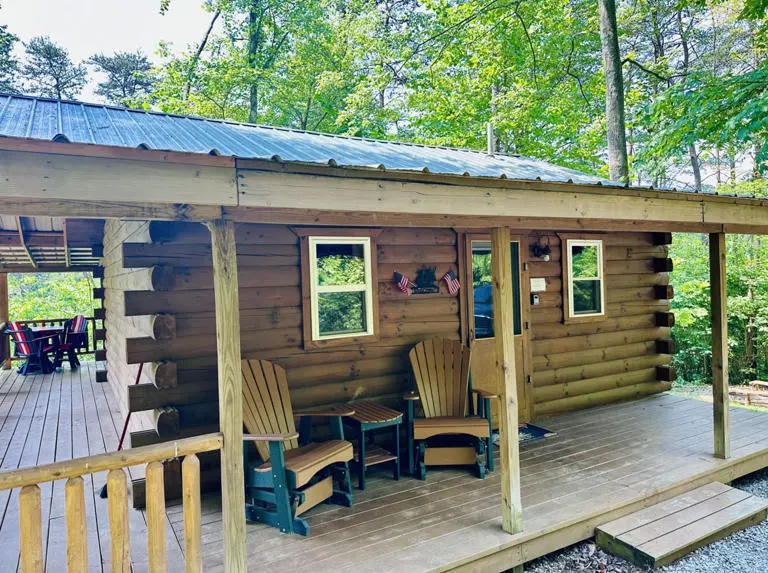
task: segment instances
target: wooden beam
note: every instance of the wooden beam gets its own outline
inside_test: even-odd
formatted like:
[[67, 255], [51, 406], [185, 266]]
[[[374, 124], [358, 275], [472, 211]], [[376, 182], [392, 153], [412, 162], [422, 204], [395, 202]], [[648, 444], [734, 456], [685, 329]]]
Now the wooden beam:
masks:
[[242, 450], [243, 418], [238, 285], [237, 274], [237, 256], [234, 229], [232, 221], [217, 220], [209, 223], [213, 261], [218, 365], [219, 410], [220, 427], [224, 440], [221, 456], [222, 513], [224, 540], [224, 571], [243, 571], [247, 570], [246, 553], [246, 538], [244, 508], [244, 475]]
[[518, 427], [518, 405], [514, 339], [514, 329], [510, 235], [509, 228], [493, 228], [491, 233], [493, 296], [495, 341], [500, 394], [500, 409], [499, 424], [502, 492], [502, 526], [505, 531], [512, 534], [522, 531], [521, 480], [519, 458]]
[[729, 425], [729, 396], [727, 312], [726, 259], [726, 245], [724, 233], [714, 233], [709, 236], [711, 303], [712, 352], [712, 378], [714, 429], [714, 455], [719, 458], [726, 459], [730, 457]]
[[71, 260], [69, 247], [68, 236], [67, 224], [67, 220], [65, 217], [62, 221], [63, 235], [63, 239], [65, 255], [65, 262], [67, 267], [71, 267]]
[[15, 218], [21, 246], [25, 251], [29, 259], [32, 266], [37, 269], [38, 265], [33, 256], [28, 245], [27, 245], [24, 233], [22, 222], [22, 217], [18, 216]]

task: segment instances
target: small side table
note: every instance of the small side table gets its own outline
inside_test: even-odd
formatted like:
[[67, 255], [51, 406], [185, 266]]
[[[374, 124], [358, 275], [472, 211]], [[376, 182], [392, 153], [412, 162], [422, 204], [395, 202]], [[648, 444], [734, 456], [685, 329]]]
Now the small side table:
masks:
[[[356, 461], [358, 465], [359, 477], [359, 489], [364, 490], [366, 468], [373, 465], [392, 461], [394, 466], [393, 474], [394, 480], [399, 480], [400, 474], [400, 427], [403, 417], [402, 413], [382, 405], [372, 402], [354, 402], [354, 414], [345, 418], [345, 423], [356, 428], [358, 432], [358, 447], [356, 453]], [[391, 452], [378, 446], [372, 446], [370, 450], [366, 451], [366, 433], [386, 427], [393, 427], [395, 451]]]

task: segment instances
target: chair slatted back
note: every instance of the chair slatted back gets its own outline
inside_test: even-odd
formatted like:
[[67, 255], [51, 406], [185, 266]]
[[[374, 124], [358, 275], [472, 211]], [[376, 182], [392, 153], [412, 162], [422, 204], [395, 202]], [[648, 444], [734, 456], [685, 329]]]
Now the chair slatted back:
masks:
[[468, 382], [470, 363], [470, 349], [466, 348], [458, 341], [439, 338], [434, 338], [419, 343], [410, 351], [409, 356], [421, 402], [426, 417], [451, 416], [465, 416], [467, 412]]
[[[295, 424], [285, 371], [281, 366], [265, 360], [242, 360], [243, 394], [243, 418], [246, 431], [253, 434], [295, 433]], [[269, 461], [269, 447], [267, 442], [254, 442], [260, 456], [265, 461]], [[284, 446], [287, 451], [298, 447], [298, 439], [285, 441]]]
[[81, 334], [85, 332], [87, 324], [85, 316], [81, 315], [77, 315], [71, 319], [71, 332], [75, 334]]
[[31, 334], [31, 330], [27, 327], [19, 322], [14, 321], [8, 324], [10, 330], [15, 331], [12, 335], [13, 339], [16, 343], [19, 352], [24, 355], [28, 355], [32, 354], [32, 349], [29, 343], [33, 338]]

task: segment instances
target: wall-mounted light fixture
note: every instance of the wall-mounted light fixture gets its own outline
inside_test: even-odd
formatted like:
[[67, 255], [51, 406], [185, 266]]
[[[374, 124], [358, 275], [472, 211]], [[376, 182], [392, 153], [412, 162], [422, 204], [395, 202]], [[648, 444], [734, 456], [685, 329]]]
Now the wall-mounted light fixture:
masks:
[[545, 262], [549, 262], [551, 258], [551, 248], [549, 242], [549, 238], [546, 239], [546, 244], [542, 244], [541, 237], [539, 237], [536, 243], [531, 246], [531, 253], [534, 258], [538, 258]]

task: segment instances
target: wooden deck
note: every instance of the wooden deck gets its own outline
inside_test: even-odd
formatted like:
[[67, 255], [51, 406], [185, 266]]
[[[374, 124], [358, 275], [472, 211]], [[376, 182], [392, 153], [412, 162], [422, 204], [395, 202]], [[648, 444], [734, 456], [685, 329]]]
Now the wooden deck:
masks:
[[[0, 470], [37, 465], [116, 450], [123, 421], [115, 407], [108, 384], [95, 383], [95, 362], [84, 362], [79, 370], [71, 371], [68, 366], [50, 375], [19, 376], [15, 370], [0, 370]], [[108, 571], [110, 558], [107, 502], [98, 496], [106, 480], [106, 473], [85, 476], [89, 570], [94, 571]], [[43, 542], [48, 571], [64, 571], [66, 567], [66, 536], [64, 510], [64, 480], [41, 485], [43, 521]], [[18, 490], [0, 492], [0, 571], [17, 571], [19, 558]], [[147, 571], [146, 524], [143, 512], [130, 511], [131, 554], [134, 571]], [[184, 571], [181, 545], [169, 526], [168, 545], [169, 571]], [[141, 477], [142, 468], [132, 468], [131, 477]]]
[[[248, 524], [248, 553], [252, 571], [334, 571], [359, 572], [396, 571], [404, 573], [458, 569], [468, 571], [500, 571], [593, 535], [595, 526], [713, 480], [727, 481], [768, 465], [768, 414], [737, 408], [731, 410], [732, 459], [725, 461], [712, 458], [712, 404], [666, 395], [638, 401], [592, 409], [538, 421], [558, 436], [521, 446], [525, 532], [512, 537], [501, 531], [499, 471], [482, 481], [462, 469], [430, 469], [425, 483], [406, 476], [396, 483], [388, 466], [372, 467], [365, 492], [356, 489], [353, 509], [323, 504], [306, 514], [313, 530], [309, 538], [281, 535], [275, 528]], [[0, 467], [4, 470], [115, 450], [122, 422], [105, 384], [95, 384], [95, 368], [93, 362], [74, 373], [67, 368], [52, 375], [21, 377], [13, 371], [0, 371]], [[65, 569], [65, 540], [62, 481], [42, 487], [44, 540], [49, 572]], [[106, 476], [96, 475], [87, 482], [89, 556], [92, 570], [108, 570], [109, 546], [106, 502], [97, 497]], [[13, 570], [18, 562], [18, 508], [16, 491], [0, 493], [0, 571]], [[220, 500], [210, 497], [203, 499], [203, 534], [205, 571], [222, 571]], [[170, 506], [168, 510], [169, 570], [181, 570], [182, 507]], [[144, 514], [130, 511], [133, 570], [146, 571], [146, 535]]]

